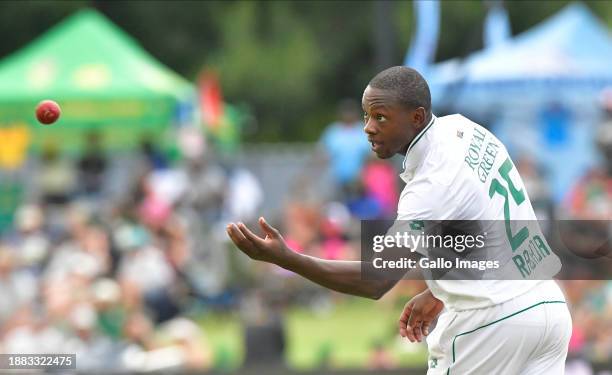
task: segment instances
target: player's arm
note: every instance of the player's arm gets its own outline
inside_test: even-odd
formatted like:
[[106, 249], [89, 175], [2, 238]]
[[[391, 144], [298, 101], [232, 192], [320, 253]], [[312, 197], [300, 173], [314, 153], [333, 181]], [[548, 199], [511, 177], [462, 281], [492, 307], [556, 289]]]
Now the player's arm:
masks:
[[[279, 232], [268, 224], [264, 219], [260, 218], [259, 223], [266, 236], [262, 238], [253, 233], [242, 223], [235, 224], [231, 223], [227, 226], [227, 233], [240, 250], [253, 259], [272, 263], [294, 272], [324, 287], [343, 293], [375, 299], [380, 298], [397, 283], [397, 279], [365, 280], [361, 277], [362, 264], [358, 261], [332, 261], [299, 254], [289, 249]], [[434, 297], [427, 288], [425, 291], [412, 298], [405, 306], [399, 320], [400, 334], [412, 341], [421, 341], [423, 337], [429, 334], [429, 327], [443, 308], [442, 302]]]
[[231, 223], [227, 226], [227, 233], [237, 247], [252, 259], [272, 263], [298, 274], [324, 287], [343, 293], [375, 299], [380, 298], [397, 283], [397, 280], [364, 280], [361, 276], [361, 261], [346, 261], [326, 260], [297, 253], [288, 248], [279, 231], [269, 225], [264, 219], [260, 218], [259, 223], [266, 236], [262, 238], [255, 234], [242, 223], [235, 224]]

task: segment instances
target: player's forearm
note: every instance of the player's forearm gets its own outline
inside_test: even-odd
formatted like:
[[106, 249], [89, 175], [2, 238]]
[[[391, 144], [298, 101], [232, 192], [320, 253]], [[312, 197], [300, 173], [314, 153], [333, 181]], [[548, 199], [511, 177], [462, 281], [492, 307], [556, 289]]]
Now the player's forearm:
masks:
[[342, 293], [375, 299], [382, 297], [396, 283], [390, 280], [364, 280], [361, 276], [361, 261], [355, 261], [327, 260], [296, 253], [295, 252], [276, 264], [282, 267], [298, 274], [322, 286]]

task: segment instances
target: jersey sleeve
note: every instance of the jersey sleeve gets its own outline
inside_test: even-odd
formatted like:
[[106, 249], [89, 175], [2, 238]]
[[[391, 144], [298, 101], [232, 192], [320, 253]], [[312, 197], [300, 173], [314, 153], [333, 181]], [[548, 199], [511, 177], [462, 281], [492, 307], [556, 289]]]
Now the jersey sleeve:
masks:
[[405, 188], [401, 195], [398, 207], [397, 217], [395, 223], [389, 230], [394, 234], [399, 233], [403, 235], [405, 233], [413, 239], [412, 243], [414, 248], [412, 250], [422, 255], [428, 255], [428, 249], [424, 244], [424, 240], [416, 240], [420, 237], [424, 238], [427, 234], [434, 234], [437, 227], [436, 223], [437, 217], [436, 213], [442, 201], [441, 199], [440, 188], [427, 179], [417, 181], [411, 181]]

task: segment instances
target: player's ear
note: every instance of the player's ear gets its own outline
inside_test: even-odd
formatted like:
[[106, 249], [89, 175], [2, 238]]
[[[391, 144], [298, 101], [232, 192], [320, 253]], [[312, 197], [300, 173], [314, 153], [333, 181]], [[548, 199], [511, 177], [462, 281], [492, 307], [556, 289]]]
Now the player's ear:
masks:
[[413, 120], [415, 124], [420, 125], [422, 124], [425, 125], [424, 123], [426, 118], [426, 112], [425, 108], [421, 107], [417, 107], [413, 112]]

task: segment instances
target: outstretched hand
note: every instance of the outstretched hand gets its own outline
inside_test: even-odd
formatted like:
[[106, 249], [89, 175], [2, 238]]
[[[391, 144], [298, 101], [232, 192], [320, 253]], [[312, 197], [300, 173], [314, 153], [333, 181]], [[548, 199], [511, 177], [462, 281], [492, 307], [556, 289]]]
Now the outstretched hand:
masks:
[[401, 315], [399, 321], [399, 327], [400, 335], [407, 338], [412, 342], [421, 342], [424, 336], [428, 335], [431, 324], [441, 312], [444, 306], [443, 302], [434, 297], [428, 289], [417, 295], [407, 302]]
[[241, 222], [237, 224], [229, 223], [226, 228], [228, 235], [235, 245], [244, 253], [252, 259], [271, 263], [278, 264], [285, 260], [290, 251], [287, 246], [279, 231], [268, 224], [262, 216], [258, 221], [261, 228], [265, 234], [265, 239], [255, 234]]

